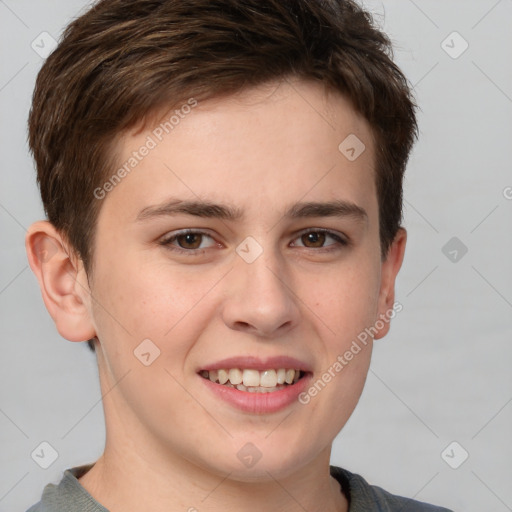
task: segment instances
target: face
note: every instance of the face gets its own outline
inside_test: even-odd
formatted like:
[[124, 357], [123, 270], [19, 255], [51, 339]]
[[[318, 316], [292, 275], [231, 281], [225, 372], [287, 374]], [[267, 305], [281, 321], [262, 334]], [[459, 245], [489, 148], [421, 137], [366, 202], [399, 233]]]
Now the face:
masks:
[[124, 137], [119, 146], [119, 168], [136, 155], [137, 163], [103, 198], [97, 225], [89, 316], [100, 343], [98, 354], [103, 390], [111, 390], [104, 400], [107, 432], [116, 432], [144, 457], [191, 463], [213, 472], [246, 482], [266, 477], [268, 471], [278, 479], [318, 460], [329, 460], [330, 445], [351, 414], [361, 394], [370, 361], [371, 341], [354, 343], [365, 329], [373, 326], [389, 305], [389, 282], [380, 254], [373, 140], [369, 126], [342, 97], [310, 82], [287, 82], [250, 90], [234, 98], [203, 101], [189, 109], [183, 107], [169, 134], [157, 126]]

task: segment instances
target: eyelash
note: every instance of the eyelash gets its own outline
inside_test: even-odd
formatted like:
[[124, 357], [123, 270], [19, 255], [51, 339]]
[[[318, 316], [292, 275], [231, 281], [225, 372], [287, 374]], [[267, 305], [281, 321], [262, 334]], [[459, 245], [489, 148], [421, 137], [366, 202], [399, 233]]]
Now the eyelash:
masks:
[[[196, 256], [204, 252], [209, 248], [195, 249], [184, 249], [171, 244], [180, 236], [191, 234], [206, 236], [213, 240], [212, 236], [206, 232], [199, 230], [189, 229], [174, 233], [170, 236], [166, 237], [158, 243], [166, 248], [166, 249], [190, 256]], [[337, 243], [333, 243], [326, 247], [312, 248], [304, 247], [305, 249], [316, 250], [316, 252], [331, 252], [340, 249], [340, 246], [343, 247], [349, 246], [350, 242], [336, 233], [324, 228], [319, 228], [313, 229], [309, 228], [298, 233], [295, 239], [299, 238], [310, 233], [322, 233], [329, 236], [334, 239]]]

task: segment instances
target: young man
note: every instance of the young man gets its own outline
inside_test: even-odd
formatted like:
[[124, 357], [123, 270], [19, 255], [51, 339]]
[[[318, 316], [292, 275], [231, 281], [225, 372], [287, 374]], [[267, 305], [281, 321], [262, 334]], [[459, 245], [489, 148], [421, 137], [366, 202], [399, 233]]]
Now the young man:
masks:
[[30, 145], [35, 157], [43, 202], [49, 220], [33, 223], [25, 240], [30, 264], [39, 281], [43, 298], [61, 336], [71, 341], [89, 340], [97, 355], [107, 432], [104, 453], [96, 463], [68, 469], [59, 485], [49, 484], [32, 511], [261, 511], [407, 511], [447, 510], [394, 496], [346, 470], [330, 465], [331, 444], [357, 405], [370, 363], [372, 340], [385, 336], [395, 312], [394, 284], [405, 251], [406, 233], [401, 226], [402, 175], [416, 132], [414, 107], [405, 78], [391, 61], [389, 40], [371, 24], [370, 17], [350, 0], [103, 0], [71, 24], [38, 76], [29, 123]]

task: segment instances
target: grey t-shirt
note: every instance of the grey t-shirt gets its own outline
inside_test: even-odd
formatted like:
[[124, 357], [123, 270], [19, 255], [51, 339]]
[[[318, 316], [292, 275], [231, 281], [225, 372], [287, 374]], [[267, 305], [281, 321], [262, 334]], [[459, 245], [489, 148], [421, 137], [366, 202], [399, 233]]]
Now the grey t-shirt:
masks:
[[[339, 483], [350, 504], [348, 512], [453, 512], [448, 509], [431, 505], [421, 502], [391, 494], [379, 487], [370, 485], [360, 476], [335, 466], [330, 466], [330, 473]], [[27, 512], [110, 512], [95, 500], [77, 480], [91, 468], [92, 464], [72, 468], [65, 470], [63, 477], [58, 485], [48, 483], [43, 492], [41, 501], [31, 507]]]

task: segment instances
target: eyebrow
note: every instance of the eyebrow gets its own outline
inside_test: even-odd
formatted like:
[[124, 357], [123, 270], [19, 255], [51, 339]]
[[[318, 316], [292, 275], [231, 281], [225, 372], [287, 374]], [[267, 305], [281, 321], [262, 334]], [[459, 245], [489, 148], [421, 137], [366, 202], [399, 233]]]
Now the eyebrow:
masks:
[[170, 216], [182, 214], [208, 218], [217, 218], [225, 220], [237, 220], [243, 218], [243, 213], [240, 209], [230, 206], [218, 204], [206, 201], [187, 201], [176, 199], [172, 199], [160, 205], [149, 206], [140, 211], [137, 217], [137, 221], [141, 221], [158, 217], [166, 216]]
[[[205, 218], [215, 218], [232, 221], [243, 219], [244, 215], [242, 210], [234, 206], [224, 205], [206, 201], [188, 201], [176, 199], [171, 199], [162, 204], [149, 206], [141, 210], [137, 216], [136, 221], [143, 221], [155, 218], [185, 214]], [[335, 200], [324, 202], [300, 202], [293, 205], [284, 213], [284, 218], [294, 219], [318, 217], [338, 217], [343, 218], [348, 217], [358, 221], [367, 221], [368, 217], [366, 210], [355, 203], [344, 200]]]
[[285, 217], [295, 219], [299, 218], [320, 217], [348, 217], [358, 221], [368, 221], [368, 215], [365, 209], [352, 202], [344, 200], [336, 200], [325, 202], [308, 202], [298, 203], [294, 205], [285, 213]]

